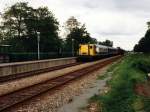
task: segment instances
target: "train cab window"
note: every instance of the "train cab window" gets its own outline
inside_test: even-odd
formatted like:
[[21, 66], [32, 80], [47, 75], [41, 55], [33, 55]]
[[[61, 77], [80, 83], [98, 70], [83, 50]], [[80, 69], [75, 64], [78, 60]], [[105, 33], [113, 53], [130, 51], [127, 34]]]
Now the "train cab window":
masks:
[[92, 46], [90, 46], [90, 49], [92, 49]]

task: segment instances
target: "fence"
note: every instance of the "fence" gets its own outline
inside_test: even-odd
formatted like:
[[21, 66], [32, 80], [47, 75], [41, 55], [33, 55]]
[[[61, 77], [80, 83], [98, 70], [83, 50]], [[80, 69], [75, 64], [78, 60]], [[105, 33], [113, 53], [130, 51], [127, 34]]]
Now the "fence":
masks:
[[[38, 54], [34, 52], [30, 52], [30, 53], [25, 52], [23, 53], [9, 53], [10, 61], [11, 62], [25, 61], [36, 60], [38, 59]], [[49, 52], [47, 53], [40, 53], [40, 59], [48, 59], [61, 58], [68, 57], [72, 57], [72, 53], [70, 52], [56, 53], [58, 52]]]

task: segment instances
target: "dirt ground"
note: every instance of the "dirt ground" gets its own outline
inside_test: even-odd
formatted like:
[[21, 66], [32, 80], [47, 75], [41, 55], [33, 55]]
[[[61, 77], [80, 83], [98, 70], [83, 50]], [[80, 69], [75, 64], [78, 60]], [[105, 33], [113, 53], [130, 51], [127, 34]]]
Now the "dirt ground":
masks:
[[135, 88], [136, 93], [142, 96], [150, 97], [150, 81], [146, 81], [148, 82], [141, 84], [137, 84]]

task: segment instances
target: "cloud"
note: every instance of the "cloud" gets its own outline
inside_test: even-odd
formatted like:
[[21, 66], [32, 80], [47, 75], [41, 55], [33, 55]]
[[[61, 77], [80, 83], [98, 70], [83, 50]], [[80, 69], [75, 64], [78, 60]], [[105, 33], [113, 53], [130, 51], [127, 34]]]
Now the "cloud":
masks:
[[134, 11], [139, 12], [137, 11], [142, 12], [148, 12], [150, 10], [149, 3], [150, 5], [150, 1], [148, 0], [122, 0], [124, 1], [118, 0], [113, 0], [116, 1], [116, 7], [121, 10], [131, 11], [129, 12]]
[[144, 36], [146, 29], [147, 29], [146, 22], [149, 21], [150, 13], [149, 14], [150, 6], [149, 8], [150, 1], [148, 0], [91, 0], [41, 0], [1, 0], [0, 3], [0, 11], [6, 7], [5, 4], [9, 5], [13, 4], [18, 1], [22, 1], [29, 2], [29, 6], [30, 5], [36, 8], [40, 6], [46, 6], [54, 13], [56, 18], [57, 18], [61, 25], [71, 16], [75, 16], [81, 23], [85, 23], [87, 28], [88, 32], [90, 32], [91, 36], [98, 39], [100, 41], [107, 39], [114, 41], [115, 46], [119, 46], [126, 49], [131, 50], [141, 37]]

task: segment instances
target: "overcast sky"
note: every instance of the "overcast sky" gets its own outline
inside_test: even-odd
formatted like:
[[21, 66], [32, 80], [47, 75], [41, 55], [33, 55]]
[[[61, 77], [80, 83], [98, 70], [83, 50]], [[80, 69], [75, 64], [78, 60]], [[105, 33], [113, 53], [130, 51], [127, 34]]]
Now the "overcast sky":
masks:
[[24, 1], [29, 2], [29, 5], [34, 7], [36, 8], [40, 6], [46, 6], [50, 9], [49, 10], [53, 12], [60, 23], [61, 25], [71, 16], [75, 16], [81, 23], [85, 23], [88, 31], [91, 35], [92, 37], [96, 38], [100, 41], [102, 41], [106, 39], [112, 40], [114, 43], [114, 47], [118, 46], [123, 48], [127, 50], [132, 50], [134, 46], [145, 33], [147, 29], [146, 21], [150, 21], [150, 0], [1, 0], [0, 3], [0, 11], [2, 12], [4, 8], [13, 4], [19, 1]]

